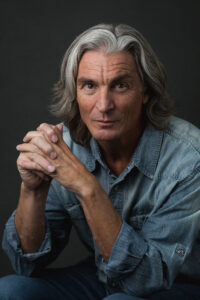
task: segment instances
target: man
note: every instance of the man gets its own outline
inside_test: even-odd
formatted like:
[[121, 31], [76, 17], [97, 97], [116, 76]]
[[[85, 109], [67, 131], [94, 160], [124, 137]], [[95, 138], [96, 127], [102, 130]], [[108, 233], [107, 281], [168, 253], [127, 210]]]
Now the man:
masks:
[[[3, 242], [3, 248], [7, 253], [17, 273], [29, 277], [13, 275], [0, 279], [0, 299], [170, 299], [200, 299], [200, 289], [197, 284], [200, 277], [199, 244], [198, 240], [200, 220], [200, 130], [187, 122], [171, 116], [173, 108], [165, 94], [166, 77], [163, 68], [145, 39], [134, 29], [129, 26], [100, 24], [89, 29], [76, 38], [67, 51], [63, 60], [60, 80], [55, 88], [56, 98], [52, 110], [63, 119], [65, 126], [41, 124], [36, 131], [28, 132], [23, 141], [17, 148], [20, 153], [17, 163], [22, 180], [20, 197], [18, 206], [6, 225]], [[67, 243], [72, 224], [91, 253], [91, 258], [77, 265], [59, 270], [45, 270], [44, 267], [54, 260]]]

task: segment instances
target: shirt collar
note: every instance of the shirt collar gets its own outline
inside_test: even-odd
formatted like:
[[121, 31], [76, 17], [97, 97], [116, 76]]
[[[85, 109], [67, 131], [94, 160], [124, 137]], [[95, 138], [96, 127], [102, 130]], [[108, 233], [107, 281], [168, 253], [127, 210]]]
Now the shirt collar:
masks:
[[90, 141], [91, 152], [94, 160], [99, 162], [103, 167], [107, 167], [103, 159], [101, 150], [96, 140], [92, 137]]
[[[147, 124], [136, 148], [128, 166], [127, 169], [130, 170], [135, 166], [145, 175], [150, 178], [153, 178], [157, 165], [159, 159], [160, 153], [163, 137], [163, 130], [156, 130], [151, 124]], [[93, 156], [88, 158], [87, 165], [88, 168], [92, 173], [95, 169], [97, 160], [103, 167], [107, 168], [107, 167], [102, 157], [102, 154], [99, 146], [97, 142], [94, 138], [91, 138], [90, 142], [91, 154]]]

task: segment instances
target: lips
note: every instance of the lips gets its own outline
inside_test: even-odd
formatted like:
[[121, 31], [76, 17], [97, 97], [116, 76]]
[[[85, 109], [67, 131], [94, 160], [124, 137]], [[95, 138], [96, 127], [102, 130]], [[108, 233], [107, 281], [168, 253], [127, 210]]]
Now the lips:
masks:
[[112, 125], [117, 122], [115, 121], [117, 120], [105, 120], [107, 121], [103, 120], [95, 120], [96, 123], [101, 126], [107, 126], [107, 127]]
[[106, 123], [112, 123], [117, 121], [111, 120], [106, 120], [108, 121], [102, 120], [96, 120], [97, 122]]

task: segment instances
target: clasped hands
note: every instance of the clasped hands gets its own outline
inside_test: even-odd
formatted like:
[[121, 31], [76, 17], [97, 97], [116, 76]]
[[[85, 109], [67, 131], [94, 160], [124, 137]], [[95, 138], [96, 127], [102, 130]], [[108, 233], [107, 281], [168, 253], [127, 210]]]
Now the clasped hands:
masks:
[[16, 149], [20, 152], [20, 154], [17, 160], [17, 166], [22, 179], [22, 180], [28, 189], [33, 190], [37, 189], [45, 182], [49, 182], [51, 178], [55, 179], [62, 185], [81, 197], [85, 190], [90, 184], [94, 180], [93, 176], [87, 169], [71, 151], [64, 141], [62, 135], [63, 128], [62, 124], [54, 125], [43, 123], [38, 127], [36, 131], [31, 131], [27, 133], [23, 140], [24, 144], [17, 145]]

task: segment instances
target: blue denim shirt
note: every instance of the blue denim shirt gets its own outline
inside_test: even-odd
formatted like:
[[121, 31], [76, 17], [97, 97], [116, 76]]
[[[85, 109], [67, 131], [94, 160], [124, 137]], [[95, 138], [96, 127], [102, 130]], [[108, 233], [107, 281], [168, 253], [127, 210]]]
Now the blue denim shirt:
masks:
[[96, 177], [112, 202], [116, 210], [121, 216], [123, 220], [123, 224], [112, 250], [108, 264], [104, 261], [89, 228], [79, 201], [75, 194], [69, 191], [54, 180], [52, 181], [46, 204], [46, 236], [38, 252], [34, 253], [23, 254], [14, 223], [14, 212], [6, 225], [3, 241], [3, 247], [10, 259], [17, 273], [29, 275], [40, 266], [45, 266], [54, 259], [68, 242], [71, 226], [73, 225], [84, 244], [94, 253], [99, 280], [105, 284], [110, 292], [120, 290], [132, 295], [145, 296], [160, 289], [169, 288], [177, 276], [181, 274], [196, 279], [200, 279], [200, 138], [200, 130], [191, 124], [178, 118], [171, 117], [170, 126], [166, 131], [158, 131], [148, 123], [127, 168], [117, 177], [110, 171], [103, 159], [97, 142], [91, 138], [90, 147], [85, 148], [73, 142], [70, 137], [68, 130], [64, 127], [64, 139], [72, 151]]

